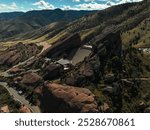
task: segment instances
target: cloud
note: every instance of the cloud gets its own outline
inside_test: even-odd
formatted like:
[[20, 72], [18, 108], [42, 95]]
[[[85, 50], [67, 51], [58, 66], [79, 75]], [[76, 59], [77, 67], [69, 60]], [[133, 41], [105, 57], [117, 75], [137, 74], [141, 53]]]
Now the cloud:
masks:
[[[108, 0], [85, 0], [84, 1], [89, 3], [84, 3], [76, 5], [75, 4], [75, 8], [72, 7], [71, 9], [82, 10], [101, 10], [109, 7], [112, 6], [125, 3], [130, 2], [139, 2], [143, 0], [114, 0], [116, 1]], [[103, 1], [103, 3], [99, 3], [98, 1]]]
[[4, 4], [0, 3], [0, 11], [13, 11], [18, 9], [18, 8], [15, 2], [10, 3], [12, 4]]
[[[71, 1], [75, 3], [72, 5], [71, 6], [68, 2], [68, 6], [64, 1], [64, 5], [59, 5], [56, 1], [56, 6], [54, 3], [54, 5], [49, 2], [46, 2], [49, 0], [35, 0], [38, 1], [34, 3], [30, 2], [31, 3], [27, 2], [25, 3], [27, 4], [17, 3], [17, 4], [14, 2], [5, 4], [0, 2], [0, 12], [4, 12], [21, 11], [27, 11], [37, 9], [51, 9], [60, 8], [64, 10], [101, 10], [107, 8], [111, 6], [125, 3], [130, 2], [138, 2], [143, 0], [70, 0]], [[58, 0], [60, 1], [58, 2], [62, 1], [63, 4], [63, 0]], [[69, 0], [65, 0], [68, 1], [69, 1]]]
[[86, 2], [94, 2], [96, 0], [83, 0]]
[[106, 0], [106, 4], [109, 6], [112, 6], [126, 3], [137, 2], [144, 1], [142, 0], [115, 0], [113, 3], [112, 0]]
[[99, 4], [95, 2], [91, 2], [93, 3], [85, 3], [76, 5], [72, 7], [68, 5], [64, 5], [62, 9], [65, 10], [100, 10], [110, 7], [109, 5], [105, 4]]
[[80, 0], [72, 0], [72, 2], [80, 2]]
[[91, 2], [93, 3], [87, 3], [89, 4], [85, 3], [81, 4], [75, 6], [78, 8], [80, 9], [78, 10], [101, 10], [109, 7], [109, 5], [105, 4], [99, 4], [95, 2]]
[[139, 2], [144, 0], [116, 0], [117, 5], [118, 4], [121, 4], [129, 2], [131, 3], [132, 2]]
[[45, 0], [41, 0], [39, 1], [32, 4], [32, 5], [36, 6], [40, 9], [54, 9], [55, 8], [54, 5], [53, 5], [49, 3], [44, 1]]
[[69, 5], [62, 5], [64, 6], [60, 9], [65, 10], [79, 10], [79, 8], [73, 7], [72, 7]]

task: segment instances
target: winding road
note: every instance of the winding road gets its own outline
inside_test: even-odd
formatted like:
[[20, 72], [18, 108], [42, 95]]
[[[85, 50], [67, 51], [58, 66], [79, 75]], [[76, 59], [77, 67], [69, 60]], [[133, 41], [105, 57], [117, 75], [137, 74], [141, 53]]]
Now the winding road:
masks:
[[13, 95], [14, 100], [18, 101], [22, 104], [26, 105], [33, 113], [40, 113], [41, 112], [38, 106], [33, 106], [29, 103], [30, 102], [26, 100], [25, 97], [22, 96], [18, 94], [16, 90], [11, 87], [10, 88], [6, 82], [0, 82], [0, 85], [6, 88], [10, 94], [12, 97]]

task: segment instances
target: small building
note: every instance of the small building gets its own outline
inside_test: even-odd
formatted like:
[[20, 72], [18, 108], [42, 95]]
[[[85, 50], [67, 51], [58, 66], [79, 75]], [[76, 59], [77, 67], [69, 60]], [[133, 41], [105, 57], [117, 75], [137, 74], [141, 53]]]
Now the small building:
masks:
[[18, 94], [21, 95], [23, 94], [23, 91], [19, 90], [21, 91], [18, 91]]
[[61, 59], [55, 62], [61, 65], [63, 65], [64, 69], [64, 70], [68, 70], [72, 64], [72, 62], [66, 59]]
[[71, 63], [69, 60], [65, 59], [61, 59], [55, 62], [58, 63], [62, 65], [72, 64]]
[[93, 47], [90, 45], [86, 45], [82, 46], [83, 49], [87, 49], [92, 50]]

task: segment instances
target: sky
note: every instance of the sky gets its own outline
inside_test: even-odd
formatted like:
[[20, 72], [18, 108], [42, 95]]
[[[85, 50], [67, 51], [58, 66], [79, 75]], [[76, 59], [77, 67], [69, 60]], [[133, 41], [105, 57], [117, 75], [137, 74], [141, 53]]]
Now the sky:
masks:
[[59, 8], [63, 10], [101, 10], [107, 8], [111, 6], [120, 4], [130, 2], [138, 2], [143, 0], [0, 0], [0, 12], [7, 12], [20, 11], [27, 12], [25, 11], [36, 10], [53, 9]]

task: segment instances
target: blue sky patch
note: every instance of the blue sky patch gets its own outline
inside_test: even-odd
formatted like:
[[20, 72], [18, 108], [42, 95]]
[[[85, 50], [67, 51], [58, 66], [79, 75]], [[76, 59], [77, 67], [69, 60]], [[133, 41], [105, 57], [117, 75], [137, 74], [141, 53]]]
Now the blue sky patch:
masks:
[[143, 0], [0, 0], [0, 12], [8, 12], [19, 11], [23, 11], [25, 12], [31, 10], [36, 10], [51, 9], [60, 8], [64, 10], [101, 10], [107, 8], [111, 6], [128, 2], [138, 2]]

